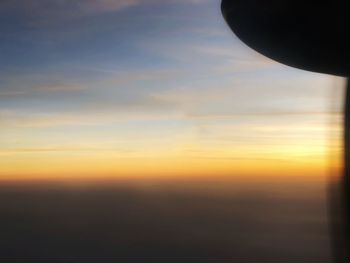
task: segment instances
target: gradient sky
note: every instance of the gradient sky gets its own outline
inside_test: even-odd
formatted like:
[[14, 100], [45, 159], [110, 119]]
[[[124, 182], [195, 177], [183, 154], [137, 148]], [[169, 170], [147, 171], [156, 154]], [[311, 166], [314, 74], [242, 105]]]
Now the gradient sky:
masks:
[[0, 6], [0, 179], [68, 178], [140, 176], [200, 176], [299, 175], [320, 175], [326, 170], [330, 149], [340, 149], [336, 136], [330, 142], [329, 137], [337, 132], [342, 79], [303, 71], [281, 65], [261, 56], [244, 45], [231, 33], [221, 17], [218, 0], [42, 0], [2, 0]]

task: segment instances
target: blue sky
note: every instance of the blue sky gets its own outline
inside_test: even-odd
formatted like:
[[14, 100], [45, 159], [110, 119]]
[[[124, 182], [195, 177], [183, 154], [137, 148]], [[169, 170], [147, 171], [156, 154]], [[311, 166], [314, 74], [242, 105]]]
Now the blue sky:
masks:
[[[85, 152], [107, 151], [132, 156], [157, 158], [165, 154], [183, 155], [189, 158], [275, 158], [281, 149], [281, 159], [288, 159], [281, 147], [287, 140], [299, 159], [309, 156], [324, 156], [331, 99], [338, 100], [333, 90], [341, 90], [341, 79], [294, 69], [274, 62], [261, 56], [244, 45], [230, 32], [220, 14], [219, 0], [121, 0], [80, 0], [76, 1], [60, 0], [5, 0], [0, 3], [0, 124], [2, 131], [0, 138], [0, 151], [4, 157], [3, 161], [10, 172], [11, 162], [18, 157], [20, 163], [29, 156], [22, 156], [29, 153], [38, 156], [52, 152], [66, 154], [79, 151]], [[311, 142], [307, 150], [297, 150], [299, 142]]]

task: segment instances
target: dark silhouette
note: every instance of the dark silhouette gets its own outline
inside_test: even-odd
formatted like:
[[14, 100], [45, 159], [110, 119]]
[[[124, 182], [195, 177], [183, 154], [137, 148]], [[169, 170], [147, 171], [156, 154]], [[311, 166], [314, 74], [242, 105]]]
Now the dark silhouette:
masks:
[[290, 181], [287, 188], [291, 185], [300, 190], [296, 196], [279, 190], [287, 186], [283, 179], [271, 190], [271, 182], [259, 182], [258, 188], [249, 183], [244, 185], [226, 181], [218, 182], [191, 181], [154, 183], [147, 187], [136, 183], [117, 183], [94, 184], [78, 187], [55, 184], [41, 185], [0, 185], [0, 262], [5, 263], [131, 263], [244, 263], [266, 262], [301, 263], [329, 263], [328, 236], [324, 213], [324, 201], [320, 196], [321, 189], [315, 189], [310, 183]]
[[[350, 23], [347, 1], [339, 1], [335, 0], [323, 1], [277, 0], [222, 0], [222, 12], [229, 26], [238, 37], [249, 46], [264, 55], [277, 61], [293, 67], [316, 72], [336, 75], [350, 78], [350, 39], [348, 35]], [[332, 196], [332, 214], [334, 222], [333, 230], [335, 259], [339, 262], [348, 262], [348, 255], [350, 232], [350, 125], [350, 85], [348, 80], [346, 91], [344, 113], [344, 173], [340, 187]], [[335, 195], [339, 195], [342, 203], [342, 210], [338, 211], [338, 204], [334, 201]], [[342, 214], [342, 224], [340, 224], [337, 215]]]

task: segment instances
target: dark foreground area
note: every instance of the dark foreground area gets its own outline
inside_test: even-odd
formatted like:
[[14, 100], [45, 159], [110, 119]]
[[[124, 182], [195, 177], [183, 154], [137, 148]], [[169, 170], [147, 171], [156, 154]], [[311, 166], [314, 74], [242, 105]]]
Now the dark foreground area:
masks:
[[255, 184], [236, 182], [208, 182], [122, 183], [91, 185], [4, 185], [0, 187], [0, 262], [9, 263], [15, 262], [32, 263], [66, 263], [70, 262], [87, 263], [146, 262], [178, 263], [195, 262], [205, 263], [236, 262], [262, 262], [307, 263], [312, 262], [325, 263], [331, 262], [329, 237], [324, 186], [321, 182], [309, 181], [292, 183], [288, 182]]

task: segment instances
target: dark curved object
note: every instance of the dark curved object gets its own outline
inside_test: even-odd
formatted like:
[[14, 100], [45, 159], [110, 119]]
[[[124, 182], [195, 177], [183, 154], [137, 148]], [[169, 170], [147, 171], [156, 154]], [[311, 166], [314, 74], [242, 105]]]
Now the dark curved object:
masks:
[[222, 0], [222, 12], [227, 22], [235, 34], [246, 44], [260, 53], [281, 63], [294, 67], [311, 71], [336, 75], [350, 77], [350, 51], [349, 53], [350, 39], [348, 36], [349, 30], [349, 12], [347, 1], [341, 1], [335, 0], [331, 1], [269, 0]]
[[[344, 171], [340, 186], [333, 192], [331, 208], [334, 223], [333, 227], [334, 253], [336, 262], [350, 262], [349, 252], [350, 248], [350, 147], [350, 36], [350, 13], [347, 1], [333, 0], [324, 1], [276, 0], [223, 0], [221, 8], [224, 17], [233, 32], [246, 44], [260, 53], [281, 63], [304, 70], [341, 76], [348, 78], [344, 108]], [[337, 215], [341, 215], [341, 220], [338, 220]], [[334, 202], [335, 196], [340, 197]]]

